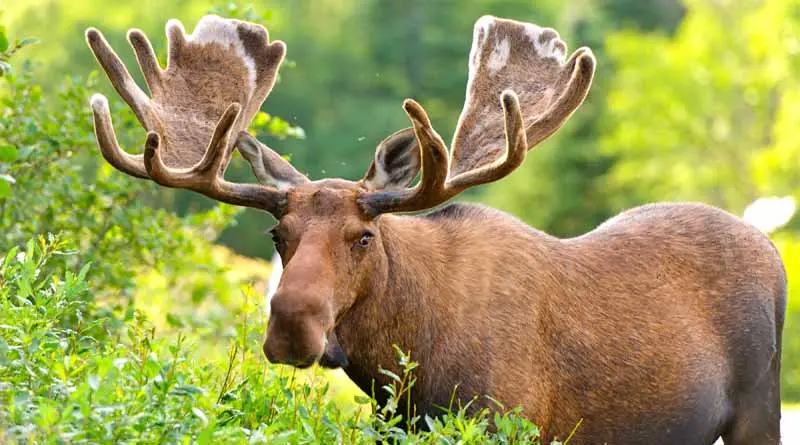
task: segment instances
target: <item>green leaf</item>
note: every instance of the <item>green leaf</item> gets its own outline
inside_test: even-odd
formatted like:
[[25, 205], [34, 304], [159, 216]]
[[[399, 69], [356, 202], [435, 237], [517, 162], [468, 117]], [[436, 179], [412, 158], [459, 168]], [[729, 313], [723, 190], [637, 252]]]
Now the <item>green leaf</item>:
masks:
[[193, 407], [191, 410], [194, 415], [200, 419], [202, 423], [204, 428], [208, 426], [209, 422], [207, 417], [203, 412], [203, 411], [196, 407]]
[[214, 428], [210, 426], [203, 429], [198, 435], [196, 439], [196, 445], [207, 445], [212, 443], [213, 435]]
[[357, 395], [354, 396], [354, 401], [358, 404], [364, 405], [369, 404], [371, 403], [371, 399], [365, 396]]
[[39, 43], [41, 39], [35, 38], [25, 38], [16, 43], [16, 49], [20, 49], [26, 46]]
[[42, 428], [46, 429], [55, 424], [59, 417], [59, 412], [58, 407], [55, 402], [47, 401], [42, 401], [39, 405], [39, 412], [37, 418], [37, 424]]
[[9, 41], [6, 33], [6, 29], [4, 26], [0, 25], [0, 52], [5, 52], [8, 50], [9, 46]]
[[0, 145], [0, 162], [5, 162], [9, 163], [14, 161], [18, 159], [18, 155], [17, 148], [11, 145]]
[[[9, 196], [11, 193], [11, 188], [9, 182], [5, 181], [0, 181], [0, 198], [4, 198]], [[3, 176], [5, 175], [0, 175], [0, 179]]]
[[166, 322], [167, 320], [168, 324], [174, 327], [184, 327], [184, 324], [182, 320], [177, 316], [171, 313], [167, 313], [166, 318]]
[[9, 346], [7, 342], [0, 337], [0, 364], [1, 364], [6, 362], [6, 358], [9, 350]]
[[383, 374], [389, 377], [393, 380], [397, 382], [401, 382], [402, 380], [398, 375], [386, 369], [379, 369], [379, 373]]
[[18, 246], [14, 246], [7, 253], [5, 258], [0, 266], [0, 274], [6, 273], [6, 270], [12, 262], [16, 255], [19, 249]]

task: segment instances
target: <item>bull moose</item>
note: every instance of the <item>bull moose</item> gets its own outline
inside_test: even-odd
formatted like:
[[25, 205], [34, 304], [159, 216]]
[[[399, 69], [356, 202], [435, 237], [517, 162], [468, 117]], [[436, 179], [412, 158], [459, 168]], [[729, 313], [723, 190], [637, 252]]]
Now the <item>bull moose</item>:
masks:
[[[96, 138], [103, 157], [119, 171], [169, 187], [193, 190], [218, 201], [267, 211], [279, 221], [271, 232], [285, 270], [273, 299], [263, 351], [269, 361], [304, 368], [316, 363], [341, 367], [364, 390], [387, 382], [377, 370], [397, 366], [393, 344], [411, 351], [419, 365], [410, 399], [419, 414], [436, 414], [439, 406], [448, 406], [454, 390], [456, 399], [490, 406], [488, 395], [508, 406], [522, 406], [526, 415], [541, 426], [544, 440], [563, 437], [583, 418], [572, 444], [710, 444], [720, 437], [729, 445], [779, 444], [781, 338], [786, 302], [786, 277], [781, 258], [768, 237], [724, 210], [697, 203], [655, 203], [624, 211], [582, 236], [562, 240], [530, 227], [508, 214], [480, 205], [445, 203], [466, 189], [502, 179], [521, 165], [527, 152], [557, 131], [585, 99], [595, 72], [595, 56], [584, 46], [570, 55], [555, 29], [486, 15], [475, 22], [464, 106], [449, 150], [420, 104], [408, 98], [402, 105], [412, 124], [380, 141], [364, 178], [311, 180], [245, 131], [272, 88], [287, 47], [259, 25], [210, 15], [202, 18], [191, 35], [175, 19], [167, 22], [168, 64], [162, 69], [144, 32], [134, 29], [127, 34], [151, 94], [144, 94], [97, 28], [87, 29], [86, 41], [116, 90], [147, 131], [143, 154], [132, 155], [118, 147], [106, 98], [96, 93], [91, 100]], [[232, 183], [223, 178], [235, 147], [250, 164], [258, 183]]]

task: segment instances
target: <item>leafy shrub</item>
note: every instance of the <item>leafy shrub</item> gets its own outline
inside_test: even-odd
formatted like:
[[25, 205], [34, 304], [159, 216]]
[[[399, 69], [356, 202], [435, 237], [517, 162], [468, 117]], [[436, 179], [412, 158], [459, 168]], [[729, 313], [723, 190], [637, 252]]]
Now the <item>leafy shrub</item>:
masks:
[[[296, 379], [293, 371], [284, 367], [266, 367], [257, 344], [251, 338], [263, 322], [250, 310], [240, 320], [227, 357], [212, 359], [187, 336], [159, 338], [144, 314], [133, 310], [120, 319], [101, 308], [93, 298], [88, 272], [92, 266], [86, 263], [77, 274], [64, 270], [47, 273], [49, 263], [64, 252], [65, 242], [54, 236], [28, 241], [23, 249], [11, 248], [0, 263], [0, 442], [12, 444], [33, 443], [192, 443], [373, 443], [394, 439], [402, 443], [537, 443], [538, 429], [516, 411], [490, 417], [488, 410], [469, 417], [465, 408], [439, 419], [424, 419], [431, 431], [427, 433], [407, 433], [397, 427], [403, 414], [396, 411], [401, 399], [413, 385], [414, 362], [401, 353], [402, 376], [393, 375], [393, 384], [382, 388], [391, 395], [390, 402], [380, 410], [371, 398], [358, 401], [372, 405], [375, 413], [364, 417], [361, 411], [343, 409], [327, 397], [329, 385]], [[495, 434], [486, 433], [491, 420], [498, 426]]]

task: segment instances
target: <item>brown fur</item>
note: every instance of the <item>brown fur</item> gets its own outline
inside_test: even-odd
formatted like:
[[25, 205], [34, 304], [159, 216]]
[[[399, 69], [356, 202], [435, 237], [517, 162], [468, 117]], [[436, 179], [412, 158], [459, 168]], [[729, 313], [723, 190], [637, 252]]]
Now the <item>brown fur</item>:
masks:
[[[452, 205], [424, 216], [383, 216], [371, 221], [357, 216], [352, 191], [314, 187], [290, 194], [289, 208], [280, 225], [286, 244], [281, 253], [285, 263], [284, 275], [273, 301], [273, 313], [265, 347], [271, 360], [292, 364], [292, 352], [271, 341], [278, 338], [307, 348], [304, 366], [324, 354], [319, 332], [334, 333], [350, 364], [344, 370], [365, 392], [388, 383], [377, 367], [398, 371], [392, 344], [398, 344], [420, 363], [413, 398], [418, 413], [436, 415], [436, 406], [448, 406], [453, 389], [462, 403], [479, 396], [477, 406], [493, 407], [485, 395], [496, 398], [508, 407], [523, 406], [525, 414], [542, 427], [545, 439], [564, 438], [582, 418], [583, 422], [571, 443], [626, 443], [711, 444], [722, 434], [732, 444], [778, 443], [780, 336], [785, 305], [786, 279], [780, 257], [765, 235], [723, 211], [700, 204], [654, 204], [627, 211], [582, 237], [562, 240], [533, 229], [503, 213], [476, 205]], [[364, 229], [377, 230], [369, 252], [353, 254], [353, 238]], [[287, 322], [315, 326], [314, 335], [302, 335], [303, 327], [287, 332], [279, 324]], [[309, 305], [326, 309], [307, 312]]]

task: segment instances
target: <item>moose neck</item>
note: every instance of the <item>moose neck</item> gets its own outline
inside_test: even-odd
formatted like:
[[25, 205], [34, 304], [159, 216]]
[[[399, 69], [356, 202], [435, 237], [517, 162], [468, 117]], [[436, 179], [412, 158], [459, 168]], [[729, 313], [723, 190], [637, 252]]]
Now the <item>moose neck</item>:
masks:
[[[338, 339], [348, 357], [349, 365], [345, 370], [348, 375], [362, 390], [371, 395], [373, 379], [375, 395], [379, 401], [385, 400], [385, 393], [380, 387], [387, 382], [378, 371], [379, 367], [398, 372], [398, 357], [391, 345], [395, 344], [407, 353], [411, 352], [411, 359], [422, 364], [434, 363], [431, 357], [438, 341], [442, 340], [443, 321], [440, 313], [434, 321], [435, 308], [444, 302], [437, 300], [438, 293], [430, 290], [444, 285], [447, 275], [447, 262], [448, 239], [440, 226], [432, 223], [424, 217], [387, 215], [381, 217], [380, 228], [386, 262], [379, 268], [368, 293], [360, 297], [335, 329]], [[428, 368], [415, 371], [418, 382], [422, 384], [433, 370]]]
[[[547, 360], [546, 345], [532, 339], [523, 343], [509, 343], [495, 341], [511, 332], [540, 332], [540, 320], [545, 318], [552, 324], [568, 324], [569, 320], [559, 320], [564, 309], [549, 310], [548, 299], [564, 299], [558, 284], [569, 280], [557, 258], [566, 254], [562, 241], [527, 226], [504, 213], [480, 205], [452, 204], [423, 216], [383, 216], [380, 223], [385, 258], [368, 294], [362, 295], [338, 324], [336, 331], [339, 342], [348, 357], [347, 375], [362, 389], [383, 404], [386, 394], [381, 388], [390, 381], [378, 371], [380, 367], [399, 373], [398, 358], [391, 345], [396, 344], [420, 365], [414, 371], [416, 382], [410, 396], [418, 414], [437, 415], [436, 406], [448, 406], [451, 401], [467, 402], [474, 396], [482, 396], [470, 408], [492, 407], [482, 395], [489, 394], [517, 402], [514, 383], [519, 377], [513, 372], [502, 372], [495, 361], [496, 357], [507, 356], [508, 367], [543, 377], [530, 384], [532, 393], [537, 394], [536, 406], [525, 401], [531, 412], [546, 416], [549, 389], [545, 367], [553, 365]], [[580, 305], [577, 301], [561, 301], [561, 306], [573, 304]], [[512, 317], [521, 312], [525, 317]]]

